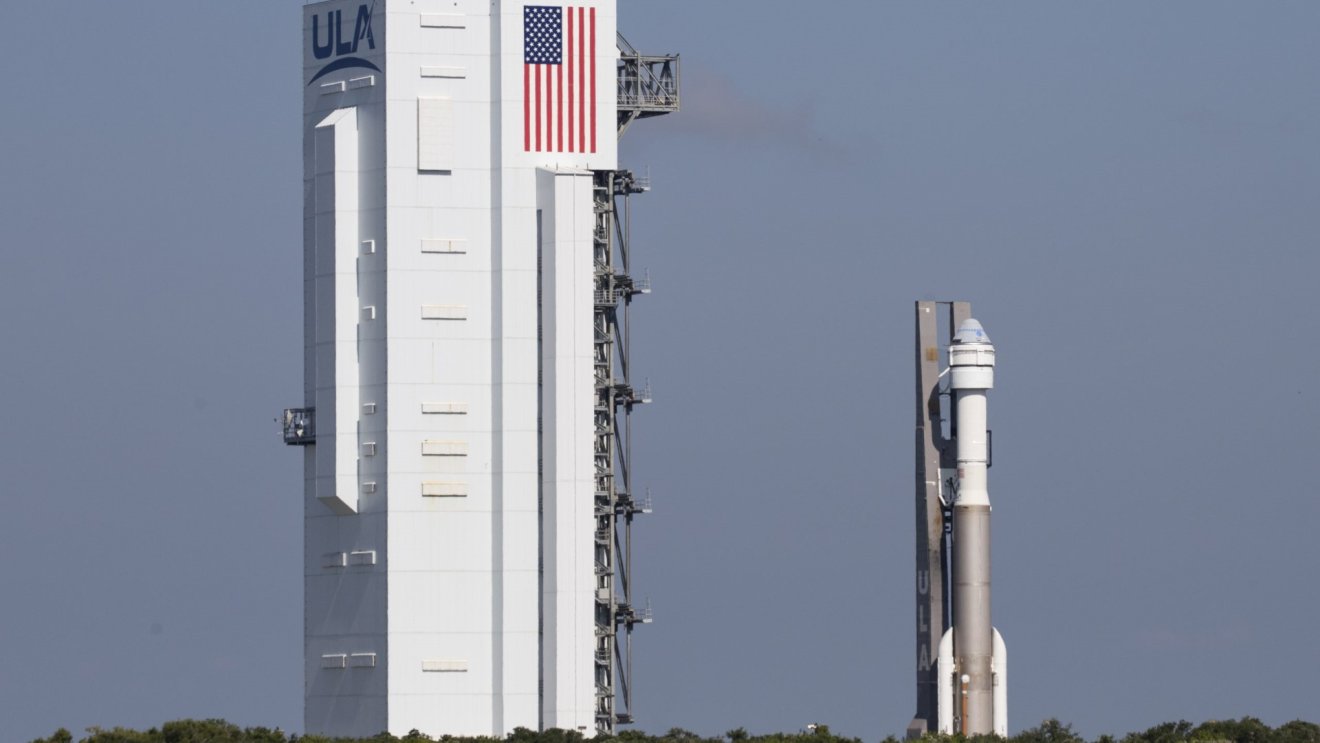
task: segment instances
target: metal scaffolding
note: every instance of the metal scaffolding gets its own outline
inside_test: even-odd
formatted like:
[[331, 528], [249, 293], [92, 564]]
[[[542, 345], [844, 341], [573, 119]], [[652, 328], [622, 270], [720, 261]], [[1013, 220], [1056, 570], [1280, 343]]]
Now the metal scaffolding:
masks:
[[648, 282], [634, 278], [630, 272], [630, 197], [648, 187], [627, 171], [600, 171], [595, 174], [595, 257], [594, 363], [596, 398], [595, 410], [596, 620], [596, 721], [599, 732], [613, 733], [616, 725], [632, 722], [631, 667], [631, 634], [635, 625], [651, 621], [649, 611], [639, 611], [634, 601], [631, 577], [631, 529], [634, 516], [650, 511], [649, 504], [637, 498], [632, 484], [631, 413], [636, 406], [650, 401], [649, 391], [635, 389], [631, 378], [629, 315], [633, 297], [650, 292]]
[[[632, 631], [636, 625], [651, 622], [651, 609], [636, 606], [631, 575], [632, 554], [631, 535], [634, 516], [650, 512], [649, 497], [639, 498], [632, 485], [631, 414], [636, 406], [650, 402], [649, 389], [635, 389], [631, 370], [629, 313], [633, 297], [650, 292], [649, 280], [631, 275], [631, 196], [650, 190], [647, 181], [626, 170], [594, 172], [594, 258], [595, 494], [596, 645], [595, 658], [596, 698], [596, 726], [599, 733], [614, 734], [617, 725], [633, 722], [632, 685]], [[643, 57], [619, 34], [618, 97], [618, 134], [620, 138], [633, 121], [678, 110], [678, 56]]]
[[640, 54], [620, 33], [616, 38], [620, 56], [618, 68], [618, 128], [620, 137], [634, 120], [675, 112], [679, 110], [679, 59], [677, 55], [647, 56]]

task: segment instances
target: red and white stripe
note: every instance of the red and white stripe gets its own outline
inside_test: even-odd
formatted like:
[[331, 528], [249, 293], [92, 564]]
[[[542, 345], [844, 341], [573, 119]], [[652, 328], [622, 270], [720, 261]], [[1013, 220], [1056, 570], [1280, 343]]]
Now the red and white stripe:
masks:
[[570, 6], [563, 9], [563, 64], [524, 64], [524, 150], [530, 152], [595, 153], [597, 148], [596, 73], [596, 8]]

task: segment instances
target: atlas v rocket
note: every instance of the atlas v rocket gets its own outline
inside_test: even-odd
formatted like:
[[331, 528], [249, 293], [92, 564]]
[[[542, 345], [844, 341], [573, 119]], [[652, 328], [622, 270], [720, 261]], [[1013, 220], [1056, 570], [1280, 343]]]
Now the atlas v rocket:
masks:
[[[918, 632], [918, 713], [908, 731], [912, 737], [932, 729], [942, 733], [1007, 735], [1007, 692], [1006, 649], [1002, 638], [991, 622], [990, 505], [987, 474], [991, 451], [986, 398], [994, 383], [995, 350], [980, 323], [971, 317], [967, 303], [918, 302], [917, 310], [918, 396], [918, 535], [917, 574]], [[947, 327], [956, 329], [947, 347], [948, 369], [935, 373], [939, 355], [937, 310], [949, 309]], [[938, 649], [932, 658], [932, 642]]]

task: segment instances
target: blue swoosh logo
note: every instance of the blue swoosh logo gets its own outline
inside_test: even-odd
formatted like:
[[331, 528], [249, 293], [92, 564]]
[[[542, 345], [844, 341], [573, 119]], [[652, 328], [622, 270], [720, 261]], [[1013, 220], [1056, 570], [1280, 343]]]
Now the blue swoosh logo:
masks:
[[325, 75], [345, 69], [356, 68], [364, 68], [380, 72], [382, 71], [374, 64], [364, 59], [355, 57], [343, 57], [328, 64], [324, 67], [308, 82], [307, 87]]

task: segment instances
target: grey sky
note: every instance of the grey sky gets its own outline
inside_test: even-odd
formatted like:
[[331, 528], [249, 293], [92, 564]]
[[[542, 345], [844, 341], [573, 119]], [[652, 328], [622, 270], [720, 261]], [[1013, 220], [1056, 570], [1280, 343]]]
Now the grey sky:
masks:
[[[1056, 715], [1092, 737], [1186, 717], [1320, 718], [1314, 686], [1319, 507], [1310, 466], [1320, 439], [1316, 416], [1320, 347], [1308, 338], [1320, 261], [1320, 6], [1312, 3], [1143, 2], [950, 4], [621, 1], [621, 29], [640, 50], [683, 53], [684, 112], [636, 125], [624, 139], [624, 164], [651, 173], [655, 191], [636, 200], [634, 248], [657, 290], [636, 308], [634, 359], [658, 401], [635, 416], [637, 482], [651, 486], [657, 511], [637, 528], [636, 577], [658, 620], [635, 635], [638, 716], [643, 730], [796, 729], [815, 721], [870, 740], [901, 731], [912, 714], [912, 300], [968, 298], [1000, 351], [989, 416], [995, 432], [995, 621], [1009, 642], [1013, 730]], [[0, 681], [0, 738], [23, 741], [62, 726], [149, 725], [184, 716], [301, 727], [301, 459], [280, 445], [272, 417], [301, 398], [299, 2], [12, 3], [5, 9], [8, 107], [0, 122], [0, 221], [6, 237], [0, 284], [0, 459], [6, 515], [0, 521], [0, 633], [8, 639]]]

